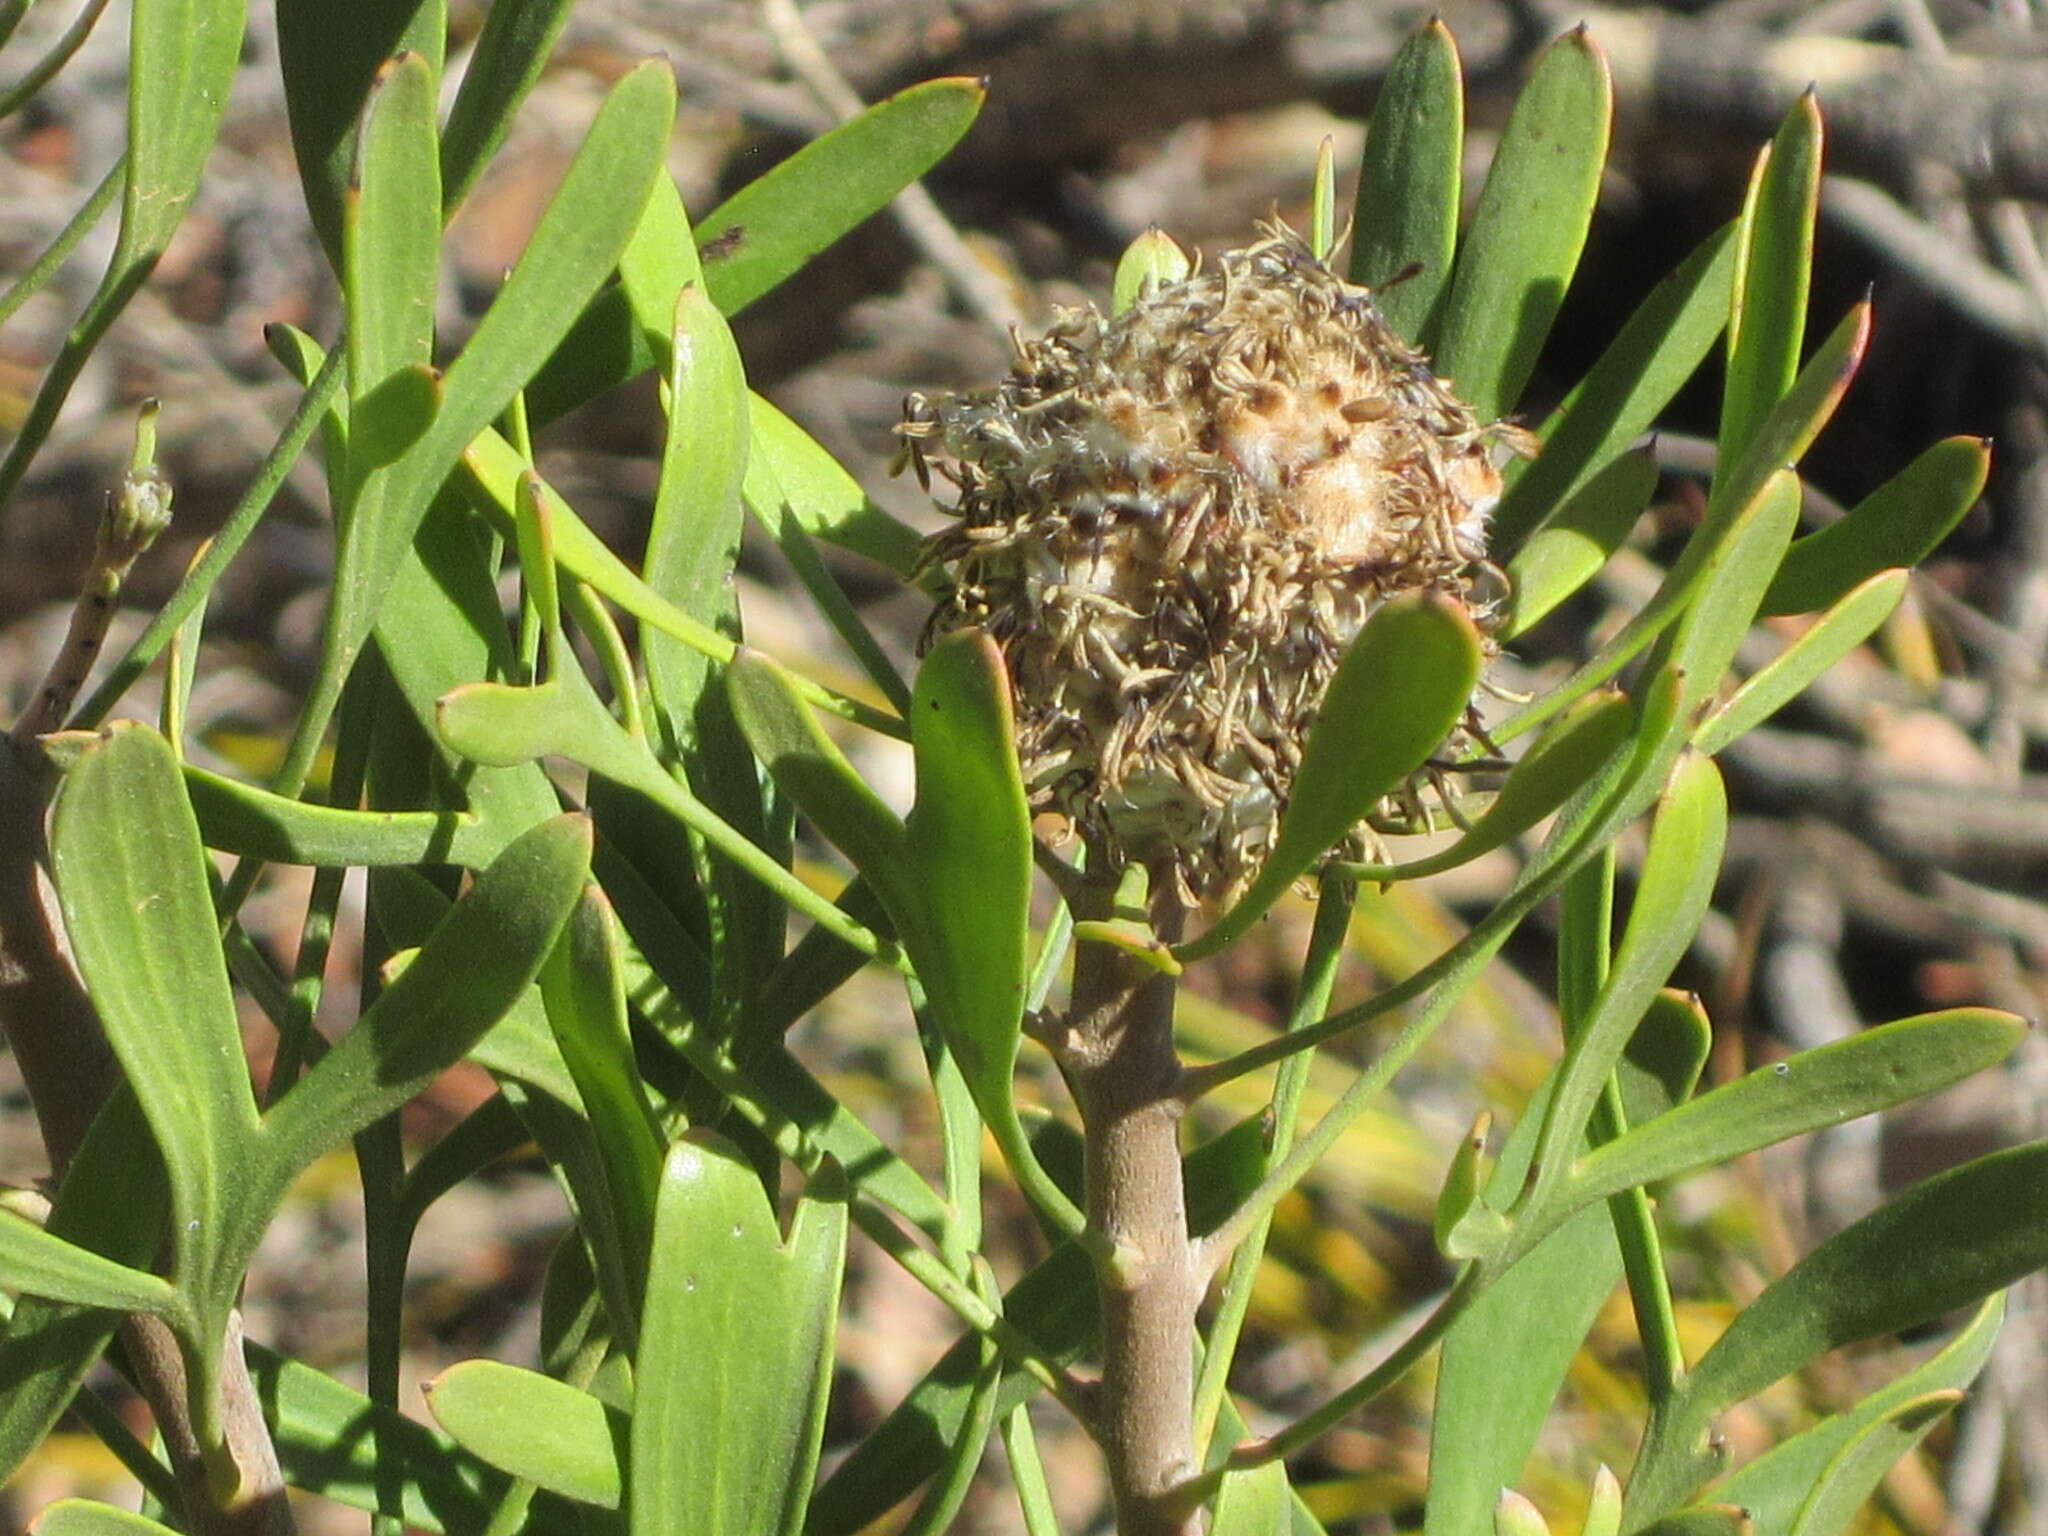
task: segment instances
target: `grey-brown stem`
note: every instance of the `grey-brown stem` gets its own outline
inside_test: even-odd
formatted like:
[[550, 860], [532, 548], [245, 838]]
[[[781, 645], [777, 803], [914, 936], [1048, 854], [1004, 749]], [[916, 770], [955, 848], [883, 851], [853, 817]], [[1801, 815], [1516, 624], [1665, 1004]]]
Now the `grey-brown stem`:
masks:
[[1079, 1103], [1086, 1131], [1085, 1206], [1091, 1230], [1107, 1240], [1096, 1266], [1102, 1321], [1103, 1372], [1094, 1427], [1108, 1460], [1121, 1536], [1195, 1536], [1201, 1518], [1170, 1507], [1168, 1490], [1191, 1473], [1195, 1316], [1203, 1285], [1187, 1229], [1178, 1134], [1182, 1111], [1176, 1092], [1180, 1069], [1172, 1038], [1174, 981], [1109, 945], [1082, 944], [1076, 954], [1072, 1013], [1060, 1056]]

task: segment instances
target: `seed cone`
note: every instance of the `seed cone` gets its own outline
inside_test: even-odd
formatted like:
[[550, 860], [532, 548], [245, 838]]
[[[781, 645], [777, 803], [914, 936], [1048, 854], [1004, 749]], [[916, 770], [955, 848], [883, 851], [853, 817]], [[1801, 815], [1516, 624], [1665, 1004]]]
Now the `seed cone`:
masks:
[[1151, 293], [1111, 320], [1090, 309], [1064, 312], [1042, 340], [1021, 341], [1011, 374], [993, 389], [911, 401], [900, 430], [922, 477], [929, 463], [957, 488], [956, 524], [931, 539], [925, 558], [953, 579], [927, 633], [982, 625], [1002, 647], [1014, 682], [1023, 773], [1038, 807], [1063, 812], [1112, 867], [1135, 859], [1170, 877], [1185, 900], [1234, 894], [1264, 861], [1318, 706], [1343, 651], [1377, 607], [1394, 594], [1430, 587], [1467, 601], [1484, 625], [1502, 585], [1485, 558], [1485, 521], [1502, 488], [1493, 455], [1517, 430], [1480, 421], [1381, 318], [1368, 289], [1341, 280], [1291, 231], [1274, 224], [1257, 243], [1224, 255], [1213, 269]]

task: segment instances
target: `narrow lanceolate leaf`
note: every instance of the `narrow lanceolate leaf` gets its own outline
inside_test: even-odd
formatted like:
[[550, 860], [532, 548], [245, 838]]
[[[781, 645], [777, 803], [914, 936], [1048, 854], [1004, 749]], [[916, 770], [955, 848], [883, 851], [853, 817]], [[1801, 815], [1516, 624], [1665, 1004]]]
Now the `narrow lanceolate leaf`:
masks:
[[983, 1114], [992, 1121], [1015, 1118], [1009, 1095], [1020, 1035], [1027, 959], [1032, 857], [1028, 807], [1019, 771], [1007, 676], [992, 641], [979, 631], [962, 631], [933, 646], [916, 678], [911, 719], [918, 795], [906, 825], [906, 850], [921, 899], [916, 913], [893, 913], [931, 1002]]
[[[1860, 1340], [1911, 1328], [1990, 1295], [2048, 1264], [2048, 1143], [2036, 1143], [1987, 1156], [1925, 1181], [1817, 1247], [1745, 1308], [1696, 1366], [1665, 1415], [1653, 1420], [1629, 1491], [1632, 1513], [1645, 1517], [1671, 1507], [1695, 1485], [1700, 1467], [1699, 1450], [1712, 1419], [1823, 1353]], [[1939, 1265], [1923, 1262], [1929, 1252], [1943, 1255]]]
[[1518, 541], [1574, 498], [1589, 480], [1648, 429], [1676, 393], [1696, 371], [1726, 323], [1734, 255], [1733, 225], [1717, 231], [1652, 291], [1590, 371], [1541, 429], [1542, 449], [1535, 461], [1508, 466], [1510, 484], [1493, 519], [1491, 538], [1495, 551], [1512, 550]]
[[1830, 667], [1857, 648], [1889, 618], [1903, 598], [1910, 581], [1910, 571], [1897, 569], [1877, 573], [1848, 593], [1777, 656], [1751, 676], [1697, 729], [1692, 742], [1700, 751], [1715, 754], [1775, 713]]
[[1790, 1536], [1837, 1536], [1870, 1498], [1883, 1478], [1962, 1402], [1963, 1392], [1950, 1389], [1928, 1393], [1891, 1408], [1860, 1432], [1827, 1467], [1790, 1527]]
[[129, 164], [116, 266], [163, 251], [195, 192], [223, 115], [244, 32], [246, 8], [239, 0], [137, 0], [130, 25]]
[[983, 82], [965, 77], [934, 80], [907, 88], [819, 138], [715, 208], [696, 227], [709, 293], [728, 316], [750, 304], [881, 208], [901, 190], [929, 170], [958, 141], [977, 116], [986, 94]]
[[1514, 766], [1489, 805], [1463, 835], [1440, 853], [1403, 864], [1383, 866], [1349, 864], [1334, 866], [1351, 878], [1368, 881], [1418, 878], [1460, 866], [1534, 828], [1586, 785], [1631, 739], [1635, 712], [1624, 695], [1605, 691], [1582, 700], [1537, 741]]
[[1769, 478], [1754, 505], [1742, 513], [1700, 573], [1696, 593], [1671, 635], [1671, 660], [1687, 677], [1681, 696], [1682, 712], [1715, 695], [1754, 619], [1761, 591], [1779, 562], [1795, 528], [1800, 496], [1798, 476], [1787, 469]]
[[447, 31], [446, 5], [440, 0], [366, 0], [341, 8], [322, 0], [281, 0], [276, 8], [278, 57], [294, 154], [312, 225], [337, 273], [342, 269], [344, 206], [352, 161], [352, 147], [366, 97], [378, 72], [393, 54], [409, 50], [426, 57], [438, 77]]
[[[484, 1530], [507, 1489], [507, 1479], [436, 1429], [371, 1400], [326, 1374], [250, 1343], [249, 1363], [288, 1485], [358, 1509], [387, 1510], [385, 1492], [395, 1481], [401, 1489], [398, 1509], [407, 1525], [431, 1532], [462, 1533]], [[559, 1504], [550, 1513], [536, 1508], [527, 1529], [534, 1536], [573, 1536], [582, 1526]]]
[[[1493, 729], [1495, 741], [1509, 739], [1556, 716], [1594, 688], [1610, 680], [1678, 620], [1686, 632], [1682, 643], [1693, 669], [1684, 673], [1683, 707], [1691, 708], [1715, 690], [1754, 614], [1764, 576], [1790, 536], [1798, 511], [1798, 481], [1789, 470], [1757, 478], [1749, 501], [1708, 514], [1649, 601], [1570, 678]], [[1723, 600], [1717, 607], [1702, 596], [1711, 585]]]
[[680, 193], [671, 177], [657, 177], [639, 223], [619, 262], [620, 285], [631, 307], [632, 313], [664, 370], [673, 370], [672, 347], [678, 316], [677, 306], [686, 287], [702, 284], [701, 264]]
[[[103, 1107], [71, 1162], [44, 1228], [50, 1235], [130, 1266], [145, 1266], [156, 1258], [169, 1203], [163, 1171], [133, 1092], [123, 1086]], [[121, 1317], [118, 1313], [45, 1300], [30, 1293], [20, 1297], [0, 1334], [0, 1469], [9, 1474], [39, 1448], [90, 1368], [99, 1360]]]
[[424, 1387], [425, 1400], [436, 1421], [462, 1446], [490, 1465], [579, 1502], [616, 1510], [623, 1498], [619, 1447], [625, 1437], [625, 1419], [586, 1392], [540, 1373], [480, 1358], [454, 1365]]
[[800, 1201], [786, 1242], [756, 1171], [720, 1138], [700, 1133], [671, 1147], [663, 1169], [652, 1260], [635, 1372], [636, 1390], [630, 1437], [628, 1527], [633, 1536], [669, 1536], [682, 1512], [702, 1536], [795, 1536], [815, 1477], [845, 1249], [847, 1206], [837, 1171], [818, 1177]]
[[1629, 535], [1654, 492], [1659, 474], [1653, 454], [1633, 451], [1614, 459], [1536, 529], [1507, 564], [1513, 610], [1502, 637], [1512, 638], [1526, 632], [1597, 575]]
[[1680, 760], [1658, 806], [1630, 914], [1608, 974], [1570, 1046], [1545, 1118], [1525, 1207], [1541, 1212], [1581, 1142], [1591, 1110], [1637, 1023], [1689, 947], [1711, 899], [1726, 835], [1728, 802], [1713, 760], [1695, 753]]
[[1843, 519], [1794, 542], [1764, 598], [1760, 611], [1767, 615], [1815, 611], [1837, 601], [1852, 588], [1889, 567], [1911, 568], [1928, 556], [1978, 500], [1988, 474], [1991, 448], [1985, 439], [1956, 436], [1931, 446], [1897, 475], [1866, 497]]
[[1540, 56], [1503, 133], [1447, 295], [1441, 332], [1432, 348], [1436, 372], [1455, 381], [1458, 393], [1484, 421], [1511, 410], [1537, 358], [1578, 261], [1597, 196], [1611, 126], [1612, 92], [1606, 59], [1582, 26], [1553, 42]]
[[628, 1345], [641, 1302], [663, 1146], [659, 1123], [635, 1067], [627, 1014], [618, 923], [604, 897], [593, 887], [585, 891], [540, 978], [547, 1019], [596, 1138], [611, 1209], [611, 1228], [620, 1234], [624, 1272], [612, 1277], [612, 1293], [631, 1301], [626, 1327], [617, 1330]]
[[29, 1528], [32, 1536], [176, 1536], [172, 1529], [142, 1515], [84, 1499], [65, 1499], [51, 1505], [40, 1514]]
[[781, 667], [763, 654], [743, 650], [727, 670], [727, 686], [737, 720], [758, 757], [784, 792], [825, 837], [850, 857], [883, 899], [885, 906], [902, 898], [896, 886], [907, 880], [904, 822], [878, 798], [826, 734]]
[[477, 868], [501, 847], [502, 839], [467, 812], [377, 812], [340, 809], [293, 800], [186, 765], [185, 783], [207, 847], [276, 863], [315, 865], [398, 865], [436, 862]]
[[1770, 476], [1798, 461], [1835, 412], [1862, 360], [1869, 336], [1870, 304], [1857, 303], [1814, 352], [1786, 392], [1770, 410], [1741, 454], [1718, 466], [1709, 497], [1708, 521], [1727, 514], [1730, 509], [1747, 504]]
[[0, 1210], [0, 1288], [82, 1306], [161, 1315], [171, 1313], [177, 1305], [176, 1293], [163, 1278], [125, 1266], [68, 1242], [14, 1213]]
[[1423, 335], [1449, 282], [1459, 214], [1463, 141], [1463, 82], [1456, 45], [1448, 29], [1434, 17], [1410, 37], [1387, 70], [1369, 127], [1357, 191], [1350, 280], [1376, 289], [1380, 311], [1399, 334], [1412, 341]]
[[[1595, 1206], [1575, 1215], [1475, 1298], [1444, 1340], [1435, 1393], [1435, 1423], [1424, 1525], [1427, 1536], [1457, 1536], [1481, 1528], [1497, 1490], [1519, 1478], [1573, 1360], [1623, 1269], [1608, 1211]], [[1705, 1060], [1712, 1035], [1695, 1002], [1667, 991], [1654, 999], [1617, 1072], [1629, 1117], [1651, 1118], [1688, 1096]], [[1546, 1082], [1527, 1106], [1502, 1150], [1488, 1185], [1488, 1198], [1503, 1209], [1523, 1183], [1551, 1086]], [[1516, 1362], [1510, 1373], [1499, 1369], [1503, 1358]]]
[[2006, 1308], [2002, 1293], [1985, 1300], [1967, 1325], [1929, 1358], [1850, 1408], [1776, 1445], [1715, 1486], [1715, 1497], [1752, 1509], [1759, 1528], [1766, 1531], [1787, 1530], [1795, 1514], [1839, 1455], [1880, 1418], [1927, 1394], [1968, 1388], [1980, 1374], [1998, 1337]]
[[330, 649], [348, 655], [361, 643], [430, 503], [471, 442], [503, 412], [515, 392], [543, 363], [619, 258], [637, 223], [665, 152], [675, 101], [673, 74], [664, 64], [652, 63], [635, 68], [614, 85], [519, 262], [443, 380], [443, 404], [430, 426], [402, 456], [364, 482], [342, 540], [328, 637]]
[[122, 722], [87, 749], [64, 782], [51, 833], [52, 860], [71, 944], [105, 1030], [144, 1109], [170, 1175], [176, 1267], [195, 1283], [210, 1275], [230, 1210], [237, 1205], [259, 1123], [213, 909], [206, 859], [175, 755], [164, 740], [148, 727]]
[[1821, 120], [1814, 92], [1809, 89], [1794, 107], [1771, 144], [1760, 154], [1742, 213], [1728, 337], [1728, 362], [1717, 451], [1732, 463], [1748, 447], [1765, 417], [1790, 386], [1798, 370], [1807, 306], [1822, 149]]
[[1461, 718], [1480, 670], [1481, 649], [1477, 632], [1462, 606], [1433, 593], [1392, 600], [1375, 612], [1338, 666], [1308, 739], [1293, 791], [1270, 855], [1246, 894], [1202, 937], [1175, 950], [1183, 962], [1213, 954], [1248, 929], [1298, 877], [1351, 830], [1442, 743]]
[[377, 74], [359, 133], [345, 206], [344, 281], [349, 317], [347, 332], [351, 398], [367, 396], [397, 370], [431, 364], [439, 262], [441, 207], [434, 72], [427, 58], [407, 52], [389, 61]]
[[769, 497], [777, 495], [807, 535], [868, 558], [908, 581], [917, 565], [924, 540], [915, 530], [876, 505], [835, 457], [771, 403], [756, 394], [749, 396], [752, 443], [744, 495], [759, 512]]
[[541, 823], [519, 837], [480, 875], [412, 961], [340, 1042], [271, 1113], [264, 1130], [273, 1147], [273, 1193], [311, 1161], [373, 1121], [401, 1106], [462, 1055], [526, 991], [554, 945], [588, 876], [590, 836], [586, 819], [568, 815]]
[[510, 128], [513, 115], [540, 74], [554, 40], [567, 19], [574, 0], [496, 0], [485, 15], [449, 113], [440, 151], [444, 203], [451, 211], [459, 204]]
[[[643, 570], [647, 585], [707, 627], [736, 640], [740, 625], [734, 577], [744, 519], [741, 495], [749, 437], [746, 382], [740, 359], [724, 318], [695, 284], [684, 284], [671, 310], [666, 437]], [[643, 631], [642, 650], [666, 762], [681, 765], [698, 799], [759, 847], [774, 849], [757, 770], [709, 661], [700, 651], [658, 631]], [[780, 958], [783, 916], [772, 896], [727, 863], [712, 868], [706, 890], [714, 926], [727, 940], [716, 946], [721, 992], [731, 999], [750, 994], [767, 968]]]
[[2026, 1024], [2015, 1016], [1990, 1010], [1963, 1009], [1895, 1022], [1804, 1053], [1752, 1073], [1630, 1131], [1580, 1159], [1569, 1179], [1572, 1201], [1589, 1200], [1721, 1164], [1744, 1153], [1936, 1091], [2003, 1059], [2026, 1033]]

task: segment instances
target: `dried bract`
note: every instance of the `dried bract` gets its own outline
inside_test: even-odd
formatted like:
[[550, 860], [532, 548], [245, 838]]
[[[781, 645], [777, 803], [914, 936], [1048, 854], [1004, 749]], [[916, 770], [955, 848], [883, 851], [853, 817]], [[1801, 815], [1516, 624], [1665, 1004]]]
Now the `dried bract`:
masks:
[[1429, 587], [1466, 600], [1484, 624], [1497, 576], [1485, 563], [1485, 521], [1501, 490], [1496, 449], [1519, 444], [1515, 428], [1481, 422], [1383, 321], [1368, 289], [1341, 280], [1289, 229], [1269, 225], [1262, 240], [1106, 319], [1092, 309], [1064, 312], [1043, 339], [1020, 342], [1011, 375], [993, 389], [910, 402], [901, 433], [921, 476], [934, 469], [956, 487], [956, 524], [933, 538], [925, 557], [954, 583], [931, 619], [932, 632], [979, 624], [1001, 645], [1015, 683], [1024, 774], [1038, 806], [1063, 812], [1112, 865], [1140, 859], [1191, 898], [1232, 894], [1256, 871], [1272, 841], [1309, 728], [1342, 652], [1378, 605], [1394, 594]]

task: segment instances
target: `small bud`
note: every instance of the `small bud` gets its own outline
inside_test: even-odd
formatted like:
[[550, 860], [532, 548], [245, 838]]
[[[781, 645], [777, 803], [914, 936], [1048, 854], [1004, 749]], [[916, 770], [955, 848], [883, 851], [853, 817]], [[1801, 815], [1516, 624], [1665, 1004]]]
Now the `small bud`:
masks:
[[1603, 1462], [1597, 1469], [1592, 1481], [1591, 1494], [1581, 1536], [1618, 1536], [1622, 1514], [1622, 1491], [1616, 1476]]
[[1537, 1507], [1523, 1495], [1511, 1489], [1504, 1488], [1496, 1505], [1494, 1524], [1495, 1536], [1550, 1536], [1547, 1524]]

